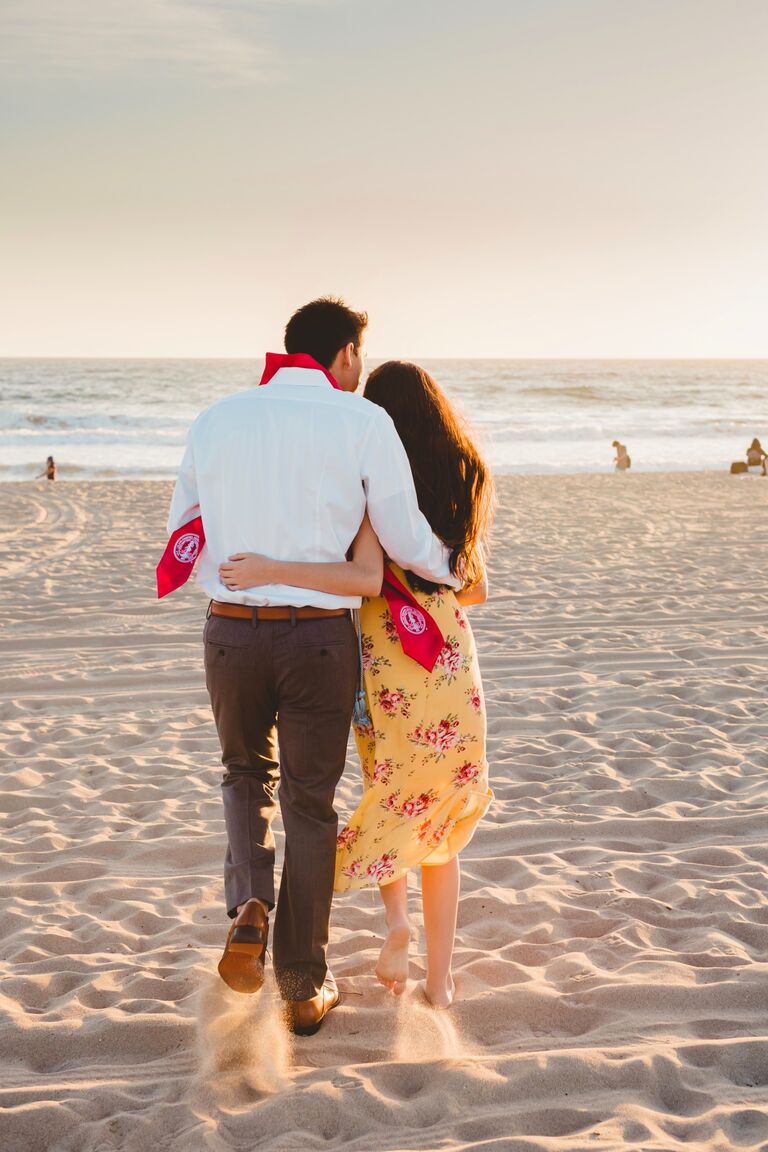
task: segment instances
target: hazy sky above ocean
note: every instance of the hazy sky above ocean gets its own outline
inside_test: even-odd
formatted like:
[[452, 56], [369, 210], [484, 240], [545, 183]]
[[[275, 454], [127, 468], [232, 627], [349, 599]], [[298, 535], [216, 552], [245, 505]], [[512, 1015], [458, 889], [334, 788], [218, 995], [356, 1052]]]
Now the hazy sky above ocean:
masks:
[[768, 309], [768, 68], [768, 2], [760, 0], [313, 0], [4, 0], [0, 7], [0, 184], [4, 206], [0, 221], [0, 356], [258, 356], [275, 345], [292, 308], [319, 293], [337, 292], [371, 313], [370, 354], [418, 357], [757, 357], [766, 355], [765, 316]]

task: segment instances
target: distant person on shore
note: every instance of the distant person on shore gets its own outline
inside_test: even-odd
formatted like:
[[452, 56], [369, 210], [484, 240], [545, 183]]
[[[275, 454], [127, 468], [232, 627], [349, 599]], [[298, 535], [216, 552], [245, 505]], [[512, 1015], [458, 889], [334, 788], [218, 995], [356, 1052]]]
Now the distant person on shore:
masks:
[[623, 472], [627, 470], [631, 467], [631, 459], [625, 445], [621, 444], [618, 440], [614, 440], [611, 445], [616, 451], [616, 455], [614, 459], [615, 466], [615, 470], [619, 472]]
[[56, 478], [56, 465], [53, 457], [49, 455], [45, 468], [35, 477], [36, 479], [41, 478], [44, 476], [50, 481], [54, 481]]
[[763, 475], [766, 475], [766, 454], [762, 447], [758, 438], [754, 438], [746, 451], [747, 463], [747, 467], [761, 467]]

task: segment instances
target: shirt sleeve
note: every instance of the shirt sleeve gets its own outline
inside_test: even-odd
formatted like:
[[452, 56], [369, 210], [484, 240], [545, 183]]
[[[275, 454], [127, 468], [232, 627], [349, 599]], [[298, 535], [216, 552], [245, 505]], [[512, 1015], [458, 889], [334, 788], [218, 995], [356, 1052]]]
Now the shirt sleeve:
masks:
[[186, 450], [180, 466], [170, 506], [167, 528], [170, 535], [199, 514], [199, 501], [194, 461], [193, 438], [191, 429]]
[[450, 551], [434, 533], [419, 508], [411, 470], [407, 455], [390, 416], [382, 408], [377, 408], [370, 432], [363, 446], [362, 457], [363, 484], [366, 492], [368, 513], [373, 527], [387, 555], [399, 565], [426, 579], [458, 589], [462, 586], [460, 579], [451, 574], [449, 566]]

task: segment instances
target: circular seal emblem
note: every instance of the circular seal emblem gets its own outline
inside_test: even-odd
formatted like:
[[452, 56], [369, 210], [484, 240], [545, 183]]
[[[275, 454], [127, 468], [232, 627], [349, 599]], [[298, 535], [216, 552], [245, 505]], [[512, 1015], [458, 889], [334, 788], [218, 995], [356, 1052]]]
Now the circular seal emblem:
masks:
[[417, 608], [407, 605], [400, 609], [400, 620], [404, 628], [410, 633], [416, 635], [423, 633], [426, 629], [426, 620], [424, 614]]
[[175, 557], [180, 563], [193, 564], [197, 557], [200, 546], [200, 537], [195, 533], [187, 533], [179, 538], [175, 543], [173, 551]]

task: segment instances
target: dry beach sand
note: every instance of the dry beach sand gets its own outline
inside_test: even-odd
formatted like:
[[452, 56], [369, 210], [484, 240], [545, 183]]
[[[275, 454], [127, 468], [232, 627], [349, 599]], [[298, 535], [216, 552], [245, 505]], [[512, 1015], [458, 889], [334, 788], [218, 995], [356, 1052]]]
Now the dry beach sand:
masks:
[[[457, 960], [460, 999], [451, 1013], [431, 1013], [419, 998], [420, 946], [414, 950], [412, 991], [397, 1004], [371, 978], [383, 919], [371, 893], [346, 895], [335, 904], [332, 963], [346, 1000], [316, 1037], [290, 1043], [279, 1021], [271, 983], [256, 1000], [229, 993], [214, 975], [225, 926], [220, 902], [223, 843], [216, 738], [204, 691], [200, 636], [205, 601], [192, 584], [159, 605], [151, 596], [170, 486], [160, 483], [2, 485], [2, 808], [5, 825], [0, 916], [2, 1082], [0, 1140], [3, 1152], [278, 1149], [572, 1152], [591, 1149], [768, 1149], [767, 659], [768, 481], [713, 474], [504, 478], [489, 606], [472, 610], [488, 697], [494, 805], [465, 855]], [[351, 752], [338, 806], [352, 806], [359, 786]]]

